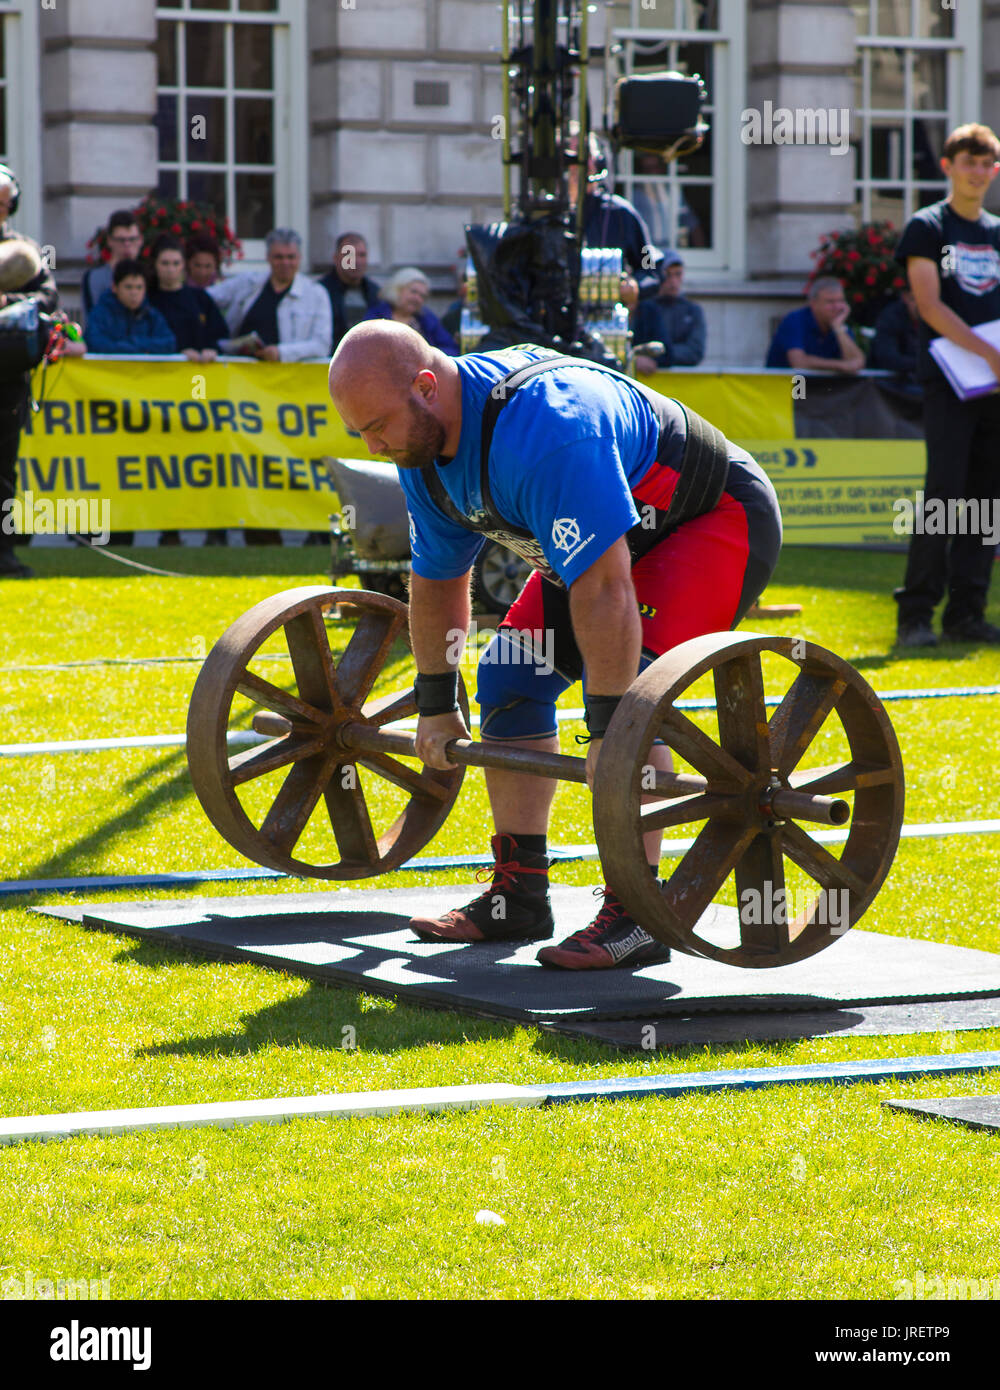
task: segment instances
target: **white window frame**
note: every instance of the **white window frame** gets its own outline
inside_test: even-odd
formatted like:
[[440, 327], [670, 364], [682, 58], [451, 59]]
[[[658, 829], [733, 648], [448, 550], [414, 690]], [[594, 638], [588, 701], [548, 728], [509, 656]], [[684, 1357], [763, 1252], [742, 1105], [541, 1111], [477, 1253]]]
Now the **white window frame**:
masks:
[[[712, 189], [712, 246], [704, 248], [686, 247], [683, 254], [689, 269], [740, 280], [746, 272], [746, 149], [739, 138], [739, 113], [746, 107], [746, 0], [718, 0], [718, 29], [654, 28], [639, 23], [642, 0], [630, 0], [631, 22], [628, 26], [614, 24], [623, 6], [618, 3], [610, 13], [612, 40], [626, 45], [626, 72], [632, 73], [632, 41], [664, 40], [686, 44], [703, 43], [713, 47], [713, 82], [709, 97], [714, 163], [710, 182]], [[619, 156], [617, 174], [625, 188], [625, 196], [631, 198], [634, 183], [631, 153], [623, 151]]]
[[6, 63], [5, 81], [7, 145], [5, 160], [17, 175], [21, 191], [18, 211], [12, 220], [16, 227], [42, 244], [48, 240], [42, 235], [41, 220], [43, 192], [42, 165], [42, 132], [40, 62], [38, 22], [39, 6], [36, 0], [21, 0], [21, 4], [3, 1], [0, 5], [0, 22], [4, 27]]
[[[862, 78], [862, 101], [857, 113], [860, 125], [861, 175], [853, 181], [861, 222], [872, 221], [872, 196], [874, 188], [891, 188], [900, 190], [905, 201], [899, 225], [904, 225], [917, 209], [919, 193], [927, 191], [931, 182], [913, 178], [912, 122], [917, 119], [944, 120], [948, 131], [964, 123], [981, 120], [981, 58], [979, 49], [982, 26], [981, 0], [963, 0], [948, 11], [954, 18], [952, 38], [920, 38], [916, 32], [919, 0], [910, 0], [910, 33], [902, 35], [877, 35], [859, 32], [856, 37], [856, 71]], [[904, 75], [904, 104], [897, 109], [872, 108], [870, 69], [864, 55], [880, 48], [902, 50], [906, 56]], [[946, 110], [939, 112], [922, 110], [912, 104], [910, 54], [929, 51], [946, 53]], [[871, 131], [876, 121], [895, 119], [901, 123], [904, 134], [901, 179], [875, 178], [872, 174], [872, 150]], [[877, 0], [869, 0], [869, 23], [876, 12]], [[947, 183], [940, 174], [940, 198], [946, 195]]]
[[[308, 140], [308, 56], [306, 22], [306, 0], [279, 0], [273, 11], [242, 11], [234, 0], [229, 10], [193, 9], [189, 0], [181, 0], [175, 7], [157, 4], [156, 21], [262, 24], [273, 30], [273, 86], [274, 122], [273, 128], [274, 226], [293, 227], [303, 239], [302, 268], [308, 270], [310, 263], [309, 231]], [[266, 250], [264, 238], [243, 238], [237, 224], [233, 231], [243, 244], [244, 258], [232, 267], [251, 270], [266, 266]], [[227, 121], [227, 145], [224, 163], [205, 166], [211, 172], [224, 172], [228, 181], [235, 179], [234, 122]], [[157, 171], [192, 167], [181, 157], [184, 129], [178, 106], [178, 159], [171, 161], [157, 161]], [[223, 94], [228, 104], [237, 96], [261, 95], [249, 89], [236, 89], [229, 72], [225, 88], [208, 90], [207, 96]], [[157, 94], [200, 91], [189, 87], [162, 88], [157, 81]]]

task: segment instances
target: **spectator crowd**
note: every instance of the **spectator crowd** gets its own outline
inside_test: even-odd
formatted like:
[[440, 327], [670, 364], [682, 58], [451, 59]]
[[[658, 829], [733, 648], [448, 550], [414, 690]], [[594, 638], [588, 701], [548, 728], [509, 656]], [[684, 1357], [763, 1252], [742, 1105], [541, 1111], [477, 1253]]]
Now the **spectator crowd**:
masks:
[[[467, 283], [459, 261], [455, 298], [441, 319], [427, 306], [432, 282], [416, 265], [402, 266], [381, 285], [369, 275], [369, 249], [363, 234], [346, 230], [337, 237], [329, 270], [315, 280], [302, 271], [302, 238], [293, 228], [277, 227], [266, 237], [266, 268], [222, 275], [220, 245], [211, 235], [159, 235], [148, 247], [134, 211], [112, 212], [104, 234], [106, 260], [86, 271], [81, 283], [83, 340], [71, 352], [173, 357], [209, 364], [223, 354], [281, 364], [328, 358], [348, 330], [362, 320], [385, 319], [408, 325], [446, 355], [460, 354]], [[950, 197], [919, 211], [908, 223], [896, 254], [907, 280], [899, 295], [880, 306], [866, 354], [849, 324], [850, 309], [842, 280], [826, 273], [810, 280], [805, 303], [777, 322], [763, 363], [769, 369], [851, 375], [867, 367], [894, 374], [896, 391], [924, 403], [929, 455], [928, 486], [950, 497], [955, 469], [997, 491], [995, 459], [1000, 442], [999, 395], [974, 408], [957, 401], [927, 352], [935, 332], [985, 357], [1000, 378], [1000, 353], [988, 358], [970, 332], [972, 326], [1000, 316], [1000, 219], [982, 211], [983, 193], [1000, 169], [1000, 140], [985, 126], [969, 125], [951, 133], [940, 164], [950, 184]], [[641, 375], [697, 365], [706, 357], [707, 329], [704, 311], [684, 291], [685, 261], [679, 250], [663, 244], [668, 228], [676, 227], [688, 245], [704, 246], [705, 234], [687, 203], [672, 207], [664, 179], [644, 178], [636, 186], [638, 208], [609, 190], [601, 142], [591, 135], [585, 161], [579, 159], [579, 131], [570, 131], [569, 195], [573, 205], [582, 197], [583, 246], [618, 248], [622, 255], [621, 301], [629, 312], [635, 371]], [[930, 612], [948, 588], [944, 634], [996, 642], [1000, 634], [982, 618], [990, 570], [978, 551], [922, 542], [911, 545], [906, 581], [897, 594], [902, 645], [933, 646]], [[36, 244], [12, 230], [20, 192], [14, 172], [0, 164], [0, 309], [28, 299], [50, 313], [57, 305], [56, 288]], [[18, 442], [28, 402], [26, 376], [0, 383], [0, 501], [13, 495]], [[0, 576], [24, 576], [31, 571], [16, 558], [9, 538], [0, 534]], [[951, 278], [937, 277], [940, 256], [957, 245], [969, 263]], [[646, 177], [664, 172], [654, 156], [642, 156], [636, 170]], [[247, 531], [249, 541], [278, 541], [277, 532]], [[209, 531], [206, 543], [223, 543], [225, 532]]]
[[[369, 273], [369, 246], [361, 233], [346, 230], [336, 238], [329, 270], [314, 280], [301, 271], [302, 239], [293, 228], [275, 228], [266, 238], [267, 269], [222, 275], [219, 243], [203, 233], [185, 241], [161, 234], [141, 260], [144, 237], [133, 213], [123, 209], [110, 215], [105, 238], [108, 259], [85, 273], [81, 286], [81, 318], [88, 350], [99, 353], [176, 356], [207, 364], [221, 355], [284, 363], [329, 357], [348, 329], [364, 319], [383, 318], [409, 324], [448, 355], [459, 355], [466, 281], [461, 250], [454, 300], [440, 318], [428, 307], [431, 279], [416, 266], [400, 267], [381, 285]], [[636, 370], [640, 375], [701, 364], [708, 348], [704, 309], [684, 292], [685, 260], [680, 251], [661, 244], [669, 216], [653, 199], [657, 184], [637, 184], [636, 206], [605, 189], [599, 141], [590, 146], [584, 201], [584, 245], [617, 247], [623, 256], [621, 299], [628, 309]], [[849, 309], [841, 281], [826, 275], [810, 284], [806, 305], [786, 315], [775, 330], [763, 364], [772, 368], [853, 374], [867, 366], [893, 372], [918, 395], [915, 378], [919, 316], [909, 289], [885, 306], [875, 326], [867, 357], [848, 324]], [[692, 230], [686, 213], [679, 219], [693, 245], [704, 244], [704, 233]], [[577, 166], [571, 165], [570, 197], [578, 197]]]

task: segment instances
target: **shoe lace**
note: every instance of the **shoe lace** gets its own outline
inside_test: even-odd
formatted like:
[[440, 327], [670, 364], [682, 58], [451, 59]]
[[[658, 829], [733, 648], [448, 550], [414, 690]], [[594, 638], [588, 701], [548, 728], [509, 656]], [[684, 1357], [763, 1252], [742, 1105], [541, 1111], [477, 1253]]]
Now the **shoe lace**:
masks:
[[477, 882], [482, 883], [492, 880], [492, 888], [513, 892], [517, 887], [517, 876], [539, 875], [547, 876], [547, 869], [525, 866], [513, 859], [498, 861], [492, 866], [485, 865], [476, 870], [475, 878]]
[[603, 887], [598, 886], [593, 891], [594, 897], [602, 897], [606, 900], [592, 923], [578, 933], [579, 937], [586, 939], [596, 938], [604, 932], [618, 918], [625, 915], [625, 910], [620, 901], [607, 886]]

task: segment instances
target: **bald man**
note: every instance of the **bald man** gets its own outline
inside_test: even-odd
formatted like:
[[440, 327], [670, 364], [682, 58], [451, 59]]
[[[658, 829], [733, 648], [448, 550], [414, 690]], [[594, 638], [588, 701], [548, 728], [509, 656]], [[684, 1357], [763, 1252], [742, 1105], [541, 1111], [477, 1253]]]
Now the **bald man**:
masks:
[[[588, 735], [587, 769], [590, 785], [605, 730], [621, 697], [643, 667], [682, 640], [736, 625], [763, 589], [777, 561], [782, 527], [775, 492], [755, 461], [692, 411], [615, 371], [530, 346], [450, 359], [405, 325], [378, 320], [348, 331], [330, 363], [330, 394], [346, 426], [361, 435], [370, 452], [396, 464], [409, 509], [411, 542], [410, 630], [417, 671], [417, 752], [427, 766], [446, 769], [445, 746], [451, 739], [470, 737], [457, 705], [458, 663], [470, 620], [469, 572], [487, 536], [526, 557], [534, 571], [480, 659], [477, 682], [483, 742], [557, 752], [556, 699], [582, 678]], [[493, 883], [480, 897], [437, 918], [414, 918], [412, 927], [423, 939], [520, 943], [551, 938], [554, 928], [548, 893], [548, 826], [555, 781], [491, 768], [485, 776], [495, 826]], [[543, 965], [570, 969], [632, 968], [668, 959], [670, 954], [631, 918], [607, 886], [602, 907], [590, 925], [537, 954]], [[660, 834], [644, 839], [651, 873], [658, 874]], [[670, 751], [657, 744], [650, 762], [669, 771]]]

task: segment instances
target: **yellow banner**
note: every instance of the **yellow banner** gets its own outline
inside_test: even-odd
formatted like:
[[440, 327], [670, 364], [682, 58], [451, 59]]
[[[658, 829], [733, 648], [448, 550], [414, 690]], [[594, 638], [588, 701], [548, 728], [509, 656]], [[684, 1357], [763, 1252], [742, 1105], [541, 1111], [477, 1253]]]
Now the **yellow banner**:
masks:
[[892, 505], [899, 499], [912, 497], [923, 484], [925, 469], [925, 446], [921, 440], [744, 439], [735, 440], [754, 455], [774, 484], [781, 504], [785, 545], [829, 544], [842, 545], [893, 545], [905, 547], [908, 538], [893, 531], [893, 520], [901, 513]]
[[367, 454], [359, 440], [348, 437], [329, 399], [325, 364], [161, 363], [65, 359], [34, 387], [44, 390], [45, 400], [22, 434], [19, 466], [22, 495], [38, 501], [76, 498], [88, 502], [108, 502], [112, 530], [253, 526], [325, 530], [337, 500], [322, 456]]
[[[338, 503], [323, 456], [369, 457], [361, 440], [347, 433], [328, 397], [326, 364], [215, 363], [205, 364], [65, 359], [34, 385], [46, 395], [40, 411], [32, 415], [21, 439], [20, 476], [27, 530], [31, 529], [29, 511], [73, 515], [106, 516], [111, 530], [170, 529], [252, 526], [324, 531]], [[892, 529], [894, 499], [912, 496], [924, 479], [925, 453], [922, 441], [795, 440], [792, 397], [786, 377], [688, 371], [659, 373], [646, 380], [656, 389], [680, 399], [757, 457], [775, 484], [782, 504], [787, 544], [905, 544]]]
[[663, 371], [639, 380], [665, 395], [679, 400], [709, 421], [731, 440], [740, 441], [745, 437], [793, 440], [795, 436], [794, 411], [791, 378], [783, 376], [690, 371], [686, 368], [675, 371]]

